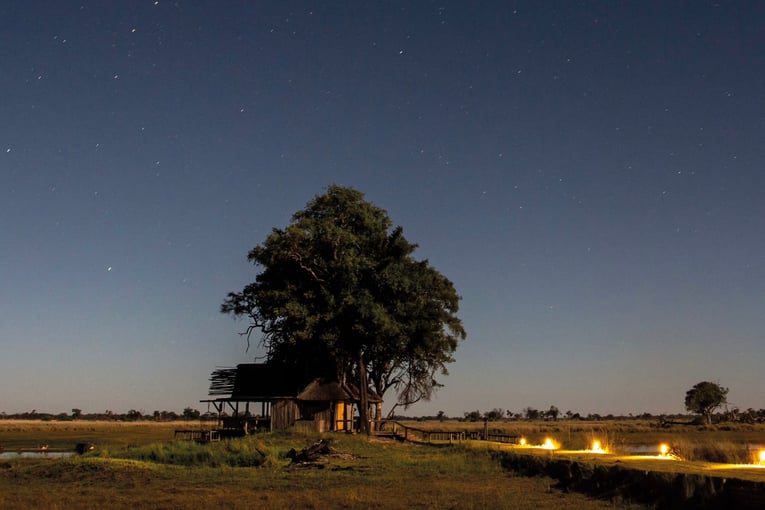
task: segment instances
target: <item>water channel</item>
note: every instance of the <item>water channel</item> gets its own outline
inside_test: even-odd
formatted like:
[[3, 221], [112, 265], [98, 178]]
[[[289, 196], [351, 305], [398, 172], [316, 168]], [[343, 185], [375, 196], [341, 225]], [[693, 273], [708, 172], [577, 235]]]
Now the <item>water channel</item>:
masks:
[[61, 452], [37, 451], [6, 451], [1, 453], [0, 454], [0, 460], [19, 459], [40, 459], [45, 458], [54, 459], [70, 457], [76, 455], [76, 452], [72, 451]]

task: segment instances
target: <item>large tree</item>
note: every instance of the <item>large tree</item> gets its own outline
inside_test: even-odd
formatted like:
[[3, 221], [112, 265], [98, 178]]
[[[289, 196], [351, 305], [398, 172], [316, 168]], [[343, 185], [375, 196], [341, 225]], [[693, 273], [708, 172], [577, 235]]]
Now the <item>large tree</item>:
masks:
[[688, 411], [697, 413], [703, 415], [707, 424], [711, 424], [713, 411], [727, 402], [727, 396], [729, 389], [724, 387], [717, 383], [704, 381], [698, 383], [686, 392], [685, 405]]
[[[286, 229], [274, 229], [264, 242], [249, 252], [248, 259], [261, 269], [255, 280], [240, 292], [228, 294], [221, 308], [222, 312], [249, 319], [247, 338], [255, 331], [262, 333], [261, 342], [269, 362], [286, 364], [311, 376], [332, 376], [343, 382], [356, 381], [361, 390], [371, 385], [381, 397], [392, 387], [397, 393], [397, 405], [408, 405], [431, 396], [438, 383], [435, 376], [447, 373], [446, 367], [465, 332], [457, 315], [459, 297], [450, 281], [429, 265], [428, 260], [417, 260], [412, 256], [417, 246], [406, 240], [401, 227], [394, 227], [386, 211], [365, 200], [363, 193], [350, 188], [333, 185], [295, 214]], [[369, 431], [367, 391], [360, 391], [360, 418], [365, 430]]]

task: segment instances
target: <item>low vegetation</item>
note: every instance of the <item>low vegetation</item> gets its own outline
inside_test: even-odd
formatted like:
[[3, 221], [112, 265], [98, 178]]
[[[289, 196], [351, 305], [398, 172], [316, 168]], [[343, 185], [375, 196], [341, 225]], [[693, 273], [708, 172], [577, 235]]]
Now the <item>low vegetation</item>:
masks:
[[[488, 451], [466, 447], [440, 448], [377, 440], [348, 435], [328, 435], [335, 449], [346, 454], [307, 468], [292, 464], [287, 452], [310, 445], [317, 437], [298, 434], [267, 434], [203, 445], [172, 441], [172, 432], [162, 426], [158, 432], [165, 440], [157, 440], [138, 427], [102, 423], [89, 432], [99, 447], [85, 456], [59, 459], [0, 460], [0, 508], [28, 509], [35, 508], [141, 508], [186, 509], [222, 507], [231, 508], [355, 508], [362, 505], [368, 508], [580, 508], [584, 509], [615, 508], [611, 503], [555, 490], [551, 479], [518, 477], [503, 469]], [[25, 424], [23, 431], [15, 431], [29, 441], [35, 433], [46, 432], [41, 425]], [[11, 434], [5, 422], [0, 422], [0, 444], [5, 444]], [[72, 430], [47, 431], [48, 439]]]
[[[293, 464], [289, 451], [311, 445], [318, 437], [299, 433], [265, 434], [207, 444], [173, 440], [173, 429], [202, 425], [198, 422], [159, 423], [141, 422], [49, 422], [0, 420], [0, 446], [9, 451], [48, 444], [52, 448], [72, 448], [76, 442], [89, 441], [97, 447], [87, 455], [61, 459], [0, 459], [0, 508], [188, 508], [251, 508], [256, 505], [272, 508], [353, 508], [361, 505], [374, 508], [640, 508], [631, 501], [603, 501], [557, 490], [557, 481], [543, 477], [522, 477], [502, 468], [497, 459], [497, 448], [482, 442], [439, 447], [395, 442], [344, 434], [327, 434], [339, 456], [308, 465]], [[670, 443], [675, 453], [684, 459], [730, 463], [750, 463], [756, 445], [765, 444], [765, 425], [740, 424], [659, 426], [654, 420], [583, 422], [565, 420], [529, 422], [499, 421], [488, 423], [490, 432], [523, 436], [533, 443], [541, 443], [545, 437], [553, 437], [564, 448], [583, 449], [595, 438], [614, 451], [626, 451], [633, 445]], [[639, 466], [641, 470], [697, 476], [710, 475], [703, 464], [649, 460]], [[432, 430], [483, 430], [485, 424], [445, 420], [407, 423], [412, 426]], [[596, 460], [605, 470], [622, 465], [615, 458]], [[740, 476], [737, 472], [716, 471], [720, 477]], [[591, 455], [585, 459], [572, 456], [570, 460], [596, 462]], [[763, 473], [747, 474], [739, 474], [750, 480]]]
[[260, 439], [251, 436], [246, 438], [229, 440], [207, 444], [199, 444], [189, 441], [175, 441], [155, 443], [116, 451], [112, 454], [102, 450], [99, 455], [104, 458], [112, 456], [117, 458], [164, 464], [194, 467], [210, 467], [214, 468], [223, 466], [236, 467], [248, 467], [271, 466], [277, 464], [278, 451], [268, 446]]
[[0, 425], [0, 447], [9, 450], [20, 447], [27, 448], [47, 445], [52, 449], [72, 449], [77, 442], [88, 442], [110, 450], [172, 439], [174, 430], [188, 428], [201, 428], [200, 422], [146, 422], [84, 421], [1, 420]]

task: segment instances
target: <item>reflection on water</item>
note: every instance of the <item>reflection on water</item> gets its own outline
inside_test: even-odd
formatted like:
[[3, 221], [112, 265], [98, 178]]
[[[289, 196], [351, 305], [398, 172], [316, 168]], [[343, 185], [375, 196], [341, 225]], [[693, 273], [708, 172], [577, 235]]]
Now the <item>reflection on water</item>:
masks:
[[76, 454], [73, 452], [52, 452], [28, 451], [18, 452], [8, 451], [0, 453], [0, 459], [31, 459], [50, 458], [52, 459], [70, 457]]
[[658, 445], [655, 444], [651, 445], [633, 445], [627, 447], [628, 453], [634, 455], [638, 455], [657, 454], [659, 453], [659, 449]]

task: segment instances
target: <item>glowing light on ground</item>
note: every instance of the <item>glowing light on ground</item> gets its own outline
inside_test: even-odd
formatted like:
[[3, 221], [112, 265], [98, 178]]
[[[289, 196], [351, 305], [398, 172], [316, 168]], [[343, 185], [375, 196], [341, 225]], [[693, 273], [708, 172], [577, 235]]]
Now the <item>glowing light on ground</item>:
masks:
[[546, 438], [544, 443], [542, 446], [542, 448], [550, 450], [554, 450], [558, 448], [551, 438]]
[[760, 465], [764, 465], [765, 467], [765, 450], [760, 450], [758, 454], [759, 464]]
[[600, 441], [596, 440], [592, 442], [591, 449], [587, 451], [591, 453], [603, 454], [607, 453], [607, 450], [603, 449], [601, 445]]
[[765, 469], [765, 464], [761, 464], [711, 464], [704, 467], [704, 469], [709, 470], [715, 470], [738, 469], [756, 469], [758, 470]]
[[521, 437], [516, 445], [512, 445], [518, 448], [541, 449], [554, 450], [558, 450], [560, 446], [557, 442], [550, 438], [546, 438], [543, 444], [530, 444], [525, 437]]
[[666, 444], [661, 444], [659, 447], [659, 451], [661, 456], [668, 456], [669, 454], [669, 446]]

